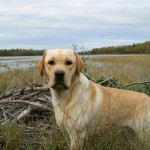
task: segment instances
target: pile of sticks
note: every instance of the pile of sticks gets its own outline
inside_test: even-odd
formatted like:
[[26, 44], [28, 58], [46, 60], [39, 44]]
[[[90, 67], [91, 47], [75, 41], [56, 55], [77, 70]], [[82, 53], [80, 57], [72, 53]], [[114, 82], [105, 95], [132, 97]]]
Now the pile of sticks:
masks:
[[[37, 142], [37, 136], [34, 134], [38, 135], [40, 133], [44, 134], [50, 133], [50, 121], [52, 118], [53, 114], [53, 110], [51, 102], [51, 95], [48, 86], [47, 82], [41, 82], [43, 83], [34, 84], [30, 85], [25, 88], [3, 92], [0, 97], [0, 126], [12, 124], [16, 124], [20, 125], [25, 128], [24, 132], [25, 138], [31, 142]], [[1, 143], [2, 139], [0, 137], [0, 145], [2, 145]]]
[[42, 82], [44, 83], [33, 84], [25, 88], [3, 92], [1, 96], [0, 97], [0, 110], [1, 108], [0, 115], [0, 124], [3, 124], [19, 122], [24, 118], [30, 114], [34, 110], [41, 109], [39, 110], [44, 110], [50, 113], [51, 111], [52, 113], [51, 97], [47, 82]]

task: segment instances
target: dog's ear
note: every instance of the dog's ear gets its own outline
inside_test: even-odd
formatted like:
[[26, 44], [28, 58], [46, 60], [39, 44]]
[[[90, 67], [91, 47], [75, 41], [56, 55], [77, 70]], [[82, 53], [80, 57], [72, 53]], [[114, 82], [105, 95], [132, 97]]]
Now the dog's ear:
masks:
[[78, 76], [81, 71], [82, 73], [82, 71], [84, 67], [84, 62], [83, 61], [75, 51], [74, 52], [74, 53], [76, 57], [76, 69]]
[[46, 53], [45, 51], [41, 59], [38, 63], [37, 65], [39, 73], [40, 73], [40, 76], [43, 76], [44, 72], [44, 62], [46, 54]]

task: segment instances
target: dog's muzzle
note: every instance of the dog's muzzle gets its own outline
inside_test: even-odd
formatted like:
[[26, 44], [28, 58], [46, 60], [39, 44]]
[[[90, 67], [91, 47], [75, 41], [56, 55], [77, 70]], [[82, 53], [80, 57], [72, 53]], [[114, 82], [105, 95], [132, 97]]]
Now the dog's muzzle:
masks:
[[53, 86], [50, 86], [55, 89], [59, 89], [63, 88], [64, 89], [68, 89], [68, 86], [66, 85], [64, 80], [65, 76], [65, 72], [62, 70], [56, 70], [54, 73], [55, 78], [55, 82]]
[[62, 70], [56, 70], [54, 74], [55, 76], [55, 85], [58, 86], [64, 85], [64, 80], [65, 72]]
[[59, 83], [60, 81], [60, 83], [64, 81], [65, 72], [62, 70], [58, 70], [56, 71], [55, 72], [55, 83]]

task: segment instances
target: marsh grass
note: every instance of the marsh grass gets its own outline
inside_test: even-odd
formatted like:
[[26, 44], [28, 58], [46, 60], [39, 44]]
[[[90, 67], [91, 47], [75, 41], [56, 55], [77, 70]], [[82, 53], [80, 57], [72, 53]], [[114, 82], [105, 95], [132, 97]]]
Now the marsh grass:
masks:
[[94, 77], [95, 79], [99, 79], [101, 76], [105, 76], [109, 77], [113, 76], [117, 78], [120, 82], [125, 83], [130, 83], [134, 82], [145, 81], [150, 80], [150, 55], [124, 55], [122, 56], [100, 56], [89, 58], [89, 62], [87, 61], [88, 66], [87, 73], [88, 73]]
[[99, 130], [93, 134], [89, 136], [88, 141], [87, 139], [84, 145], [84, 149], [87, 150], [120, 150], [124, 149], [129, 150], [133, 149], [136, 150], [139, 144], [137, 140], [132, 137], [128, 137], [130, 136], [126, 134], [128, 133], [122, 132], [116, 127], [111, 126], [108, 128], [104, 127]]
[[11, 124], [3, 125], [5, 126], [0, 126], [0, 149], [9, 150], [58, 150], [68, 150], [69, 144], [68, 138], [65, 133], [64, 135], [60, 130], [56, 124], [54, 117], [54, 115], [53, 114], [50, 120], [51, 128], [52, 129], [48, 132], [37, 132], [37, 134], [35, 129], [35, 132], [33, 128], [33, 131], [36, 133], [32, 135], [32, 133], [28, 135], [28, 128], [26, 128], [26, 125]]
[[[9, 125], [1, 126], [0, 131], [0, 133], [2, 140], [0, 144], [2, 149], [9, 150], [60, 150], [69, 150], [70, 140], [68, 140], [68, 136], [62, 132], [60, 130], [57, 126], [55, 120], [49, 123], [52, 123], [51, 130], [49, 133], [38, 133], [33, 137], [33, 140], [27, 139], [29, 138], [25, 136], [25, 127], [16, 124], [12, 125]], [[127, 128], [128, 129], [121, 129], [116, 126], [100, 126], [100, 128], [96, 129], [93, 134], [89, 134], [87, 135], [83, 146], [83, 150], [149, 150], [149, 146], [148, 143], [144, 143], [140, 141], [133, 131]]]
[[[0, 93], [1, 93], [5, 90], [6, 90], [9, 85], [11, 84], [11, 86], [9, 90], [13, 89], [22, 88], [30, 84], [26, 81], [29, 81], [31, 84], [40, 82], [44, 80], [45, 80], [45, 78], [41, 78], [39, 75], [36, 67], [31, 67], [33, 68], [20, 69], [16, 69], [12, 71], [7, 71], [0, 73]], [[23, 78], [22, 80], [19, 76], [21, 76]], [[23, 80], [24, 78], [26, 80]], [[18, 76], [16, 75], [20, 75]]]
[[1, 149], [2, 147], [6, 150], [10, 150], [13, 149], [15, 150], [20, 149], [24, 142], [23, 129], [24, 128], [19, 125], [15, 124], [13, 125], [9, 125], [1, 126], [0, 129], [0, 133], [2, 137], [1, 142]]

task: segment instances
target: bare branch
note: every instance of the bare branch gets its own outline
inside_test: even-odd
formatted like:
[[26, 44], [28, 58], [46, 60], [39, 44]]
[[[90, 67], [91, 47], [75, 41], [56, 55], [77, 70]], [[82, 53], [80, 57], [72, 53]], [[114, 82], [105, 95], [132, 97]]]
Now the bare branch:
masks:
[[36, 92], [28, 94], [29, 95], [22, 95], [24, 96], [20, 97], [20, 100], [24, 100], [29, 98], [33, 96], [38, 94], [39, 92], [40, 94], [40, 91], [36, 91]]
[[145, 81], [143, 82], [137, 82], [125, 85], [124, 87], [126, 87], [139, 84], [145, 84], [150, 83], [150, 81]]
[[31, 85], [33, 84], [19, 75], [20, 74], [15, 73], [17, 76], [26, 82], [30, 85]]
[[40, 104], [35, 102], [31, 102], [23, 100], [14, 100], [6, 99], [2, 99], [0, 102], [0, 104], [5, 103], [23, 103], [28, 104], [34, 107], [36, 107], [47, 110], [48, 111], [53, 111], [50, 109], [51, 108], [45, 105]]
[[96, 83], [98, 82], [92, 77], [86, 73], [84, 72], [82, 72], [87, 78], [95, 82]]
[[30, 112], [34, 109], [30, 106], [29, 106], [24, 110], [15, 118], [14, 118], [12, 122], [14, 123], [15, 122], [18, 120], [20, 120], [29, 114], [30, 114]]
[[15, 75], [12, 80], [6, 89], [1, 95], [0, 97], [4, 97], [3, 96], [6, 92], [12, 85], [15, 78]]
[[113, 78], [115, 77], [111, 77], [99, 83], [100, 84], [101, 84], [112, 79]]

